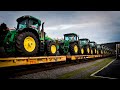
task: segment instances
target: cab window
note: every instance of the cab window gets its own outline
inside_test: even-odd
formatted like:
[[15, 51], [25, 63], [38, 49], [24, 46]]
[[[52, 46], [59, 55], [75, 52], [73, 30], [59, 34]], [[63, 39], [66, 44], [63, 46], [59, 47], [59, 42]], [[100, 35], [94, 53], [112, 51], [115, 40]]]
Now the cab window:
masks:
[[18, 28], [20, 29], [28, 27], [27, 26], [27, 20], [24, 20], [18, 23]]
[[38, 23], [36, 22], [37, 21], [29, 20], [29, 25], [33, 28], [34, 28], [38, 29], [39, 27]]

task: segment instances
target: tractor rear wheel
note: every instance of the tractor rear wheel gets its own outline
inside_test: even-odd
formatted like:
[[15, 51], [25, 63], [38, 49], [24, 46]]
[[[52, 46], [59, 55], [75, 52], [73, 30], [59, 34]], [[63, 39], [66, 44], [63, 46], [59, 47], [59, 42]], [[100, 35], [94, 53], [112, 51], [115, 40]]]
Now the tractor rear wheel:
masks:
[[46, 52], [48, 56], [55, 56], [57, 53], [57, 47], [55, 42], [50, 42], [48, 43], [47, 44], [47, 52]]
[[84, 55], [88, 55], [90, 53], [90, 49], [87, 45], [87, 47], [84, 47]]
[[23, 32], [19, 34], [18, 35], [16, 38], [16, 49], [19, 54], [19, 55], [26, 56], [34, 56], [38, 53], [39, 47], [39, 43], [37, 37], [31, 32]]
[[97, 53], [97, 49], [95, 47], [93, 50], [93, 54], [96, 55]]
[[90, 54], [93, 55], [93, 50], [92, 48]]
[[77, 55], [79, 52], [79, 48], [77, 43], [74, 43], [70, 44], [70, 54], [73, 55]]

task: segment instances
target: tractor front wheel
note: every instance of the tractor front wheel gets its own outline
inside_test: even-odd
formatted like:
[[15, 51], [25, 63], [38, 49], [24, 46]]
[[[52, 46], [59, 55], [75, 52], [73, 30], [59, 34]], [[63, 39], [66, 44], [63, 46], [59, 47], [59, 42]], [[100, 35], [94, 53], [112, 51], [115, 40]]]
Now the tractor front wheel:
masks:
[[57, 53], [57, 47], [55, 43], [56, 42], [51, 42], [47, 43], [47, 51], [46, 52], [48, 56], [55, 56]]
[[79, 51], [81, 51], [81, 55], [84, 55], [85, 53], [84, 48], [80, 48], [82, 49]]
[[91, 49], [90, 54], [93, 55], [93, 49]]
[[86, 54], [89, 55], [90, 53], [90, 47], [88, 45], [86, 48]]

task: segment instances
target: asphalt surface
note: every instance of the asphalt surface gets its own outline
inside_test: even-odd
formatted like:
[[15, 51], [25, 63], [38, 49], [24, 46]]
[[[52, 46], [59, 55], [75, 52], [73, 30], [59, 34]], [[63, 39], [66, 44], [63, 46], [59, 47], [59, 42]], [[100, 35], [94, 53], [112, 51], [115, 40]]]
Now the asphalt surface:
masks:
[[120, 59], [118, 59], [113, 62], [107, 67], [103, 69], [99, 72], [94, 75], [96, 76], [102, 76], [104, 79], [104, 77], [113, 78], [120, 79]]

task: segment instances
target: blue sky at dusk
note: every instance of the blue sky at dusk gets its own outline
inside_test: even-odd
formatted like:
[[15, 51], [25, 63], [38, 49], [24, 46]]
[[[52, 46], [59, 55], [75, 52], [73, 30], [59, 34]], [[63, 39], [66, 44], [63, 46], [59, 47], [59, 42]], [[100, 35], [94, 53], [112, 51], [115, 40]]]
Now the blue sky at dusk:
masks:
[[53, 38], [63, 38], [63, 34], [68, 33], [76, 33], [78, 34], [80, 38], [88, 38], [92, 41], [95, 41], [100, 44], [103, 43], [115, 42], [119, 42], [120, 40], [120, 11], [0, 11], [0, 23], [4, 22], [5, 23], [7, 24], [9, 28], [13, 28], [17, 26], [16, 19], [21, 16], [26, 15], [31, 15], [39, 19], [43, 22], [44, 20], [45, 24], [45, 31], [47, 34], [49, 36]]

